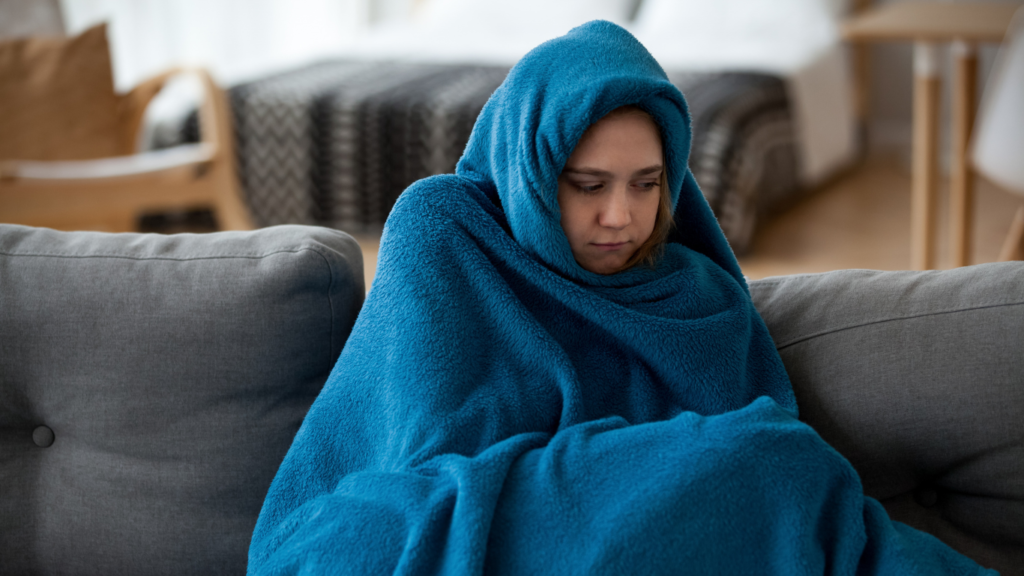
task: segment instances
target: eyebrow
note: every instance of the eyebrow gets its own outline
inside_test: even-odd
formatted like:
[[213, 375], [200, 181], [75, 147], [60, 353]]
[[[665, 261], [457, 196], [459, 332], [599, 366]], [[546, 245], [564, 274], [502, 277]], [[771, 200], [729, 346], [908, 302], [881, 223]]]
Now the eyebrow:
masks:
[[[566, 166], [563, 171], [562, 174], [576, 174], [589, 175], [601, 177], [606, 177], [614, 175], [610, 172], [594, 168], [580, 167], [572, 167]], [[663, 165], [657, 164], [636, 171], [633, 175], [645, 175], [663, 171]]]

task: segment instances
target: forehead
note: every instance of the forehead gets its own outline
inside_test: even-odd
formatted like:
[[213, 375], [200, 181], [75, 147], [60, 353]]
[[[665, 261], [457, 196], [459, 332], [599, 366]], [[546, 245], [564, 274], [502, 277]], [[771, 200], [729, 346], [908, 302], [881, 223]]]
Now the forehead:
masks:
[[662, 157], [662, 144], [659, 128], [648, 114], [638, 110], [634, 112], [613, 113], [597, 121], [588, 128], [580, 139], [568, 160], [567, 167], [583, 162], [617, 163], [622, 162], [660, 162]]

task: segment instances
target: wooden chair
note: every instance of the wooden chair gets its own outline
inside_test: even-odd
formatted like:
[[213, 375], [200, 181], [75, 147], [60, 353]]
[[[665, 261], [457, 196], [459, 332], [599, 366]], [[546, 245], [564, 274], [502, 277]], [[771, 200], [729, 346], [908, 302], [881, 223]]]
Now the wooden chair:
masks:
[[[116, 118], [116, 153], [105, 157], [44, 159], [22, 158], [0, 158], [0, 222], [64, 229], [91, 229], [111, 231], [134, 231], [141, 214], [208, 208], [212, 210], [220, 229], [250, 229], [254, 226], [237, 182], [231, 115], [226, 96], [206, 71], [199, 69], [175, 69], [146, 81], [126, 94], [114, 96], [112, 118]], [[147, 106], [170, 78], [180, 72], [198, 75], [205, 92], [199, 111], [201, 142], [166, 149], [135, 153], [135, 143]], [[21, 124], [28, 130], [43, 122], [26, 120]], [[100, 111], [88, 109], [81, 114], [94, 114]], [[35, 156], [47, 155], [34, 149]], [[15, 146], [15, 156], [22, 149]], [[0, 134], [0, 139], [13, 136]]]

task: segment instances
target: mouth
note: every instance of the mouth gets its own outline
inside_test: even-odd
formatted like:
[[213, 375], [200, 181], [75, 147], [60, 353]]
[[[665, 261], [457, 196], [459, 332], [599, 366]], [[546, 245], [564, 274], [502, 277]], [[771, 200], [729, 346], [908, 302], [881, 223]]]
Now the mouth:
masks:
[[605, 251], [615, 251], [620, 249], [626, 246], [630, 242], [626, 242], [610, 243], [593, 243], [592, 245], [596, 247], [598, 250]]

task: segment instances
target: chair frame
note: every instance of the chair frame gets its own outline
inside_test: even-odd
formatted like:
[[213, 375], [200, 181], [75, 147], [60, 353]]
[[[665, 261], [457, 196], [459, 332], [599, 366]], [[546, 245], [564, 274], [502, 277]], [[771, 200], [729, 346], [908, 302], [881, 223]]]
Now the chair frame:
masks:
[[143, 152], [128, 156], [91, 160], [50, 162], [24, 161], [0, 161], [0, 221], [4, 222], [68, 230], [94, 229], [115, 232], [136, 231], [141, 214], [207, 208], [212, 209], [219, 229], [238, 230], [253, 229], [253, 222], [238, 185], [231, 115], [226, 94], [205, 70], [197, 68], [174, 68], [144, 82], [121, 97], [120, 110], [123, 150], [133, 149], [149, 103], [172, 77], [182, 73], [196, 74], [204, 88], [204, 97], [199, 109], [201, 144], [163, 151]]

